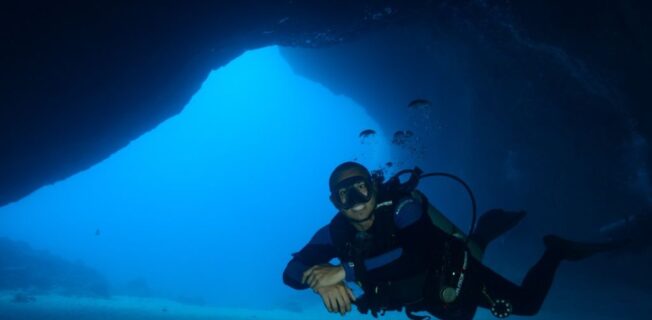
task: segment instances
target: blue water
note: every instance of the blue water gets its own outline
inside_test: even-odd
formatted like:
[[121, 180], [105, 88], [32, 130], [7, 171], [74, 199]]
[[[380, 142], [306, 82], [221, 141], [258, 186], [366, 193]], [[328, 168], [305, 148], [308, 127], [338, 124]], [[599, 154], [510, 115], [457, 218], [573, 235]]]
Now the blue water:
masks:
[[[319, 85], [295, 75], [274, 46], [247, 53], [212, 73], [182, 112], [135, 140], [106, 160], [65, 180], [42, 188], [16, 203], [0, 208], [0, 236], [26, 242], [35, 249], [42, 249], [70, 261], [79, 261], [103, 274], [110, 283], [112, 292], [120, 292], [133, 279], [144, 279], [154, 296], [198, 298], [211, 305], [234, 307], [267, 308], [296, 304], [297, 298], [305, 300], [305, 292], [297, 293], [282, 284], [281, 275], [291, 253], [300, 249], [317, 229], [329, 221], [334, 211], [328, 199], [327, 179], [332, 169], [341, 162], [355, 159], [373, 168], [380, 168], [389, 158], [389, 139], [362, 107], [346, 97], [335, 95]], [[377, 135], [363, 144], [358, 136], [361, 130], [376, 129]], [[316, 296], [309, 303], [319, 303]], [[263, 292], [267, 298], [257, 298]]]
[[[107, 281], [112, 299], [90, 302], [79, 298], [38, 296], [35, 302], [21, 304], [9, 302], [12, 296], [0, 292], [0, 319], [98, 319], [187, 319], [177, 315], [185, 308], [165, 301], [199, 302], [207, 307], [240, 308], [260, 310], [287, 310], [303, 320], [328, 318], [319, 298], [310, 291], [294, 291], [282, 283], [282, 272], [292, 253], [299, 250], [321, 226], [329, 222], [335, 212], [328, 199], [328, 177], [333, 168], [342, 161], [357, 160], [372, 169], [388, 169], [385, 162], [403, 163], [403, 168], [421, 164], [426, 171], [438, 171], [414, 160], [409, 151], [391, 144], [393, 132], [384, 132], [364, 108], [347, 97], [335, 95], [320, 85], [295, 75], [274, 46], [248, 52], [212, 73], [182, 112], [140, 137], [102, 162], [65, 180], [42, 188], [18, 202], [0, 208], [0, 237], [24, 242], [36, 250], [44, 250], [63, 259], [97, 270]], [[590, 262], [563, 265], [538, 319], [613, 319], [622, 310], [643, 310], [650, 293], [614, 287], [596, 291], [596, 279], [584, 272], [592, 267]], [[462, 188], [449, 181], [429, 180], [420, 186], [433, 202], [465, 231], [468, 227], [470, 204]], [[498, 262], [492, 252], [501, 248], [498, 242], [488, 252], [487, 260], [511, 280], [518, 281], [541, 252], [539, 247], [511, 253], [519, 259]], [[153, 299], [141, 302], [146, 318], [124, 296], [135, 294], [129, 285], [135, 281], [147, 287], [146, 294]], [[188, 319], [236, 319], [219, 317], [193, 309], [188, 311]], [[416, 129], [397, 119], [388, 130]], [[360, 140], [359, 133], [367, 129], [376, 130], [375, 136]], [[491, 319], [487, 311], [481, 310], [476, 319]], [[479, 203], [480, 213], [485, 209], [486, 203]], [[280, 319], [275, 317], [256, 316], [260, 319]], [[400, 314], [385, 319], [403, 319]]]

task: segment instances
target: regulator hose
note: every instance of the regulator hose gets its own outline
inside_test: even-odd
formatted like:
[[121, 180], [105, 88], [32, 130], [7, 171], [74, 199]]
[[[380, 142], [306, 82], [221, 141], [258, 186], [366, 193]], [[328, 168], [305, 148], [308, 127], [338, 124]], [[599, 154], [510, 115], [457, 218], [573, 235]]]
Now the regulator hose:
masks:
[[431, 177], [446, 177], [454, 180], [461, 184], [464, 187], [468, 194], [472, 205], [472, 218], [468, 234], [467, 235], [467, 242], [470, 236], [475, 231], [477, 219], [477, 206], [475, 197], [471, 189], [465, 181], [457, 176], [449, 173], [441, 172], [424, 173], [420, 168], [416, 167], [413, 169], [405, 169], [398, 172], [391, 177], [389, 181], [394, 181], [400, 184], [399, 177], [410, 172], [411, 176], [407, 182], [401, 184], [411, 191], [416, 187], [421, 179]]

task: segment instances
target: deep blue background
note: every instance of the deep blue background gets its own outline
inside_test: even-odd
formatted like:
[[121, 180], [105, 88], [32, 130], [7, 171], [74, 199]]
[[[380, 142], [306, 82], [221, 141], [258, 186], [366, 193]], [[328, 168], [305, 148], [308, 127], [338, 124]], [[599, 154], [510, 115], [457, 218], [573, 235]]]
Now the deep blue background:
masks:
[[[38, 249], [44, 249], [69, 260], [79, 260], [105, 274], [116, 292], [134, 279], [145, 279], [155, 295], [201, 298], [212, 304], [232, 306], [271, 306], [285, 303], [285, 297], [294, 293], [282, 284], [281, 274], [292, 252], [299, 250], [318, 228], [329, 221], [334, 211], [328, 199], [327, 181], [331, 170], [340, 162], [356, 159], [373, 168], [380, 168], [390, 159], [388, 140], [365, 111], [346, 97], [335, 95], [319, 85], [295, 75], [274, 46], [246, 53], [226, 66], [212, 73], [182, 113], [137, 139], [105, 161], [64, 181], [43, 188], [18, 202], [0, 209], [0, 236], [24, 241]], [[378, 135], [362, 140], [358, 136], [359, 132], [369, 128], [375, 129]], [[252, 301], [252, 292], [268, 292], [271, 298]]]

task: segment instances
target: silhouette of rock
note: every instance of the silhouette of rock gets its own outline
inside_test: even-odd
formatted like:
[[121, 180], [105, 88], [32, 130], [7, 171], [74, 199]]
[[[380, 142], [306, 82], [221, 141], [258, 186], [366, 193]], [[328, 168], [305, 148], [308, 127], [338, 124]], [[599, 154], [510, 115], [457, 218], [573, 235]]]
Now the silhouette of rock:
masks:
[[[25, 243], [10, 240], [6, 238], [0, 238], [0, 286], [0, 290], [19, 290], [23, 289], [40, 292], [55, 292], [60, 294], [99, 297], [109, 297], [109, 290], [106, 280], [95, 270], [78, 262], [73, 263], [44, 251], [35, 250]], [[25, 300], [20, 295], [17, 300]]]

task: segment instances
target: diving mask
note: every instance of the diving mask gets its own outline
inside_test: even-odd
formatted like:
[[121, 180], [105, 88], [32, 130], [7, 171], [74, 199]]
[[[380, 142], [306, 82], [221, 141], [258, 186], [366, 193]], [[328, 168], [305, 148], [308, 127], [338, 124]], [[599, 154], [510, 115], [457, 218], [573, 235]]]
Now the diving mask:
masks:
[[360, 176], [354, 176], [343, 180], [336, 184], [334, 188], [331, 192], [331, 200], [339, 210], [348, 210], [358, 204], [363, 204], [369, 201], [372, 197], [373, 187], [369, 178]]

